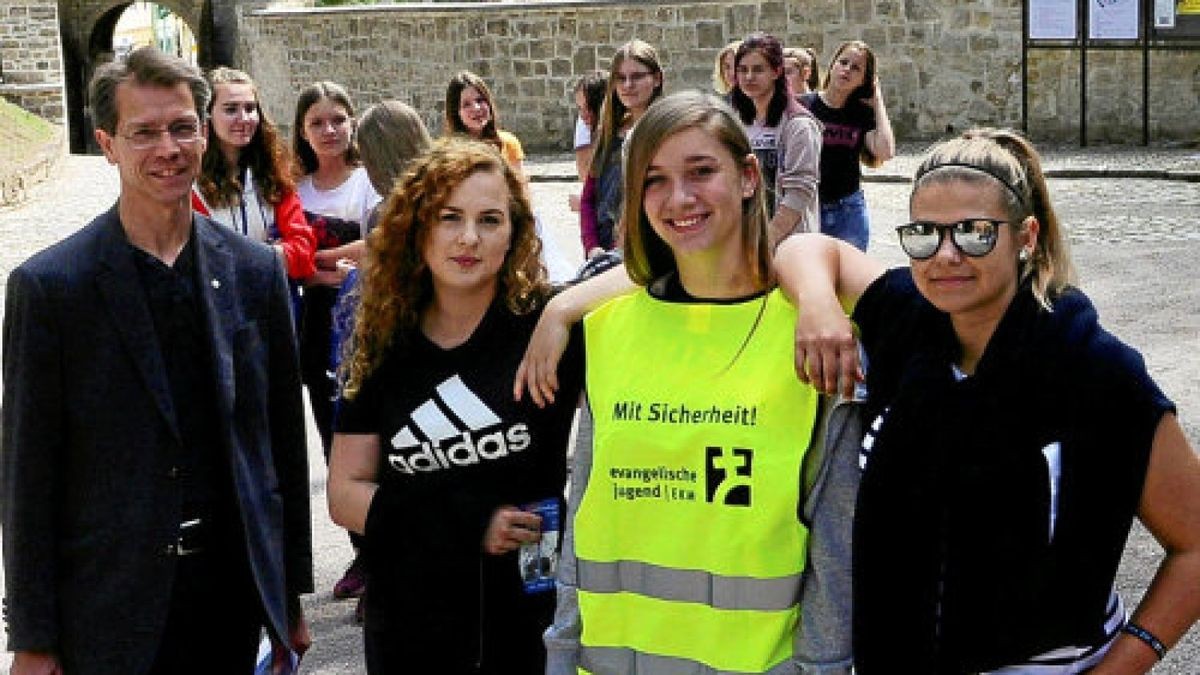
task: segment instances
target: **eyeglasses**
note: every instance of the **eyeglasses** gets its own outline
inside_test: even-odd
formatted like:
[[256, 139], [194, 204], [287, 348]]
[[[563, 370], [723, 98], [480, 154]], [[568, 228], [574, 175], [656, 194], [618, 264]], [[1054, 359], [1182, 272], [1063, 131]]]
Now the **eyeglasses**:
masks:
[[928, 222], [914, 222], [896, 227], [901, 247], [909, 257], [915, 260], [925, 260], [934, 256], [941, 247], [945, 234], [949, 232], [953, 244], [962, 254], [972, 257], [983, 257], [994, 249], [998, 236], [998, 227], [1009, 222], [1004, 220], [981, 218], [972, 218], [953, 223], [943, 224]]
[[117, 135], [127, 140], [132, 148], [138, 150], [146, 150], [156, 146], [165, 132], [172, 141], [180, 145], [190, 145], [199, 141], [202, 136], [200, 122], [187, 121], [175, 123], [165, 128], [137, 128], [130, 132]]
[[627, 86], [634, 85], [653, 74], [649, 71], [640, 71], [627, 74], [622, 74], [618, 73], [613, 75], [613, 79], [619, 84], [623, 84]]

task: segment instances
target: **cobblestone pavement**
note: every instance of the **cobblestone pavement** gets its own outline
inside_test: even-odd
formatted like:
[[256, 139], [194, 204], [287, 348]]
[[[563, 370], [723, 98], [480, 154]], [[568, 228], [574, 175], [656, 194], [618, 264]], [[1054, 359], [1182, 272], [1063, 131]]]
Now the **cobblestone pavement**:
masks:
[[[1200, 255], [1200, 183], [1164, 180], [1094, 179], [1051, 180], [1051, 190], [1070, 239], [1082, 283], [1099, 307], [1106, 327], [1144, 352], [1151, 373], [1179, 406], [1181, 419], [1192, 443], [1200, 445], [1200, 299], [1200, 287], [1191, 274]], [[0, 284], [5, 283], [9, 272], [27, 256], [73, 231], [113, 203], [117, 190], [117, 172], [100, 158], [75, 156], [65, 159], [56, 179], [36, 188], [30, 203], [0, 212]], [[317, 592], [304, 601], [316, 643], [305, 660], [303, 672], [324, 675], [362, 672], [361, 630], [352, 623], [353, 602], [334, 602], [330, 590], [351, 557], [347, 537], [330, 523], [325, 504], [325, 470], [315, 432], [310, 431], [314, 538]], [[576, 264], [580, 259], [576, 216], [567, 207], [568, 195], [579, 189], [570, 179], [573, 163], [557, 158], [533, 158], [526, 164], [535, 180], [530, 190], [537, 210], [555, 244]], [[1200, 169], [1200, 156], [1194, 151], [1069, 151], [1047, 156], [1047, 169], [1107, 166], [1138, 166], [1153, 170], [1195, 171]], [[890, 228], [906, 219], [908, 186], [887, 175], [865, 187], [873, 224], [872, 253], [893, 264], [904, 262]], [[1140, 597], [1161, 555], [1161, 549], [1143, 529], [1136, 527], [1127, 549], [1118, 581], [1130, 606]], [[1200, 662], [1200, 629], [1194, 629], [1155, 672], [1194, 675]], [[917, 158], [905, 152], [886, 168], [897, 177], [911, 172]], [[7, 672], [9, 655], [0, 655], [0, 671]]]

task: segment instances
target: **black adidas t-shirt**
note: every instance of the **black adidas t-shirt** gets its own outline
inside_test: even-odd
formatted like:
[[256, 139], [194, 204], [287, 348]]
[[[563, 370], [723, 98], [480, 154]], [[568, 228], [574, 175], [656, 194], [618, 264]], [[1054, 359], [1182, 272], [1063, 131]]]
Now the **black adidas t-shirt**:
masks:
[[512, 382], [540, 312], [517, 317], [500, 302], [494, 303], [468, 341], [453, 349], [441, 349], [418, 331], [401, 345], [393, 347], [353, 400], [345, 402], [338, 422], [338, 433], [380, 435], [381, 453], [377, 479], [381, 487], [372, 504], [366, 524], [366, 555], [369, 584], [366, 621], [369, 629], [382, 630], [447, 659], [445, 672], [453, 672], [456, 658], [472, 664], [479, 658], [494, 665], [517, 666], [541, 655], [540, 636], [553, 611], [553, 593], [525, 596], [519, 579], [516, 553], [496, 557], [481, 552], [482, 537], [494, 509], [505, 504], [519, 506], [538, 500], [563, 496], [568, 438], [583, 379], [582, 336], [575, 334], [558, 370], [560, 388], [554, 405], [540, 410], [526, 396], [519, 404], [512, 399]]

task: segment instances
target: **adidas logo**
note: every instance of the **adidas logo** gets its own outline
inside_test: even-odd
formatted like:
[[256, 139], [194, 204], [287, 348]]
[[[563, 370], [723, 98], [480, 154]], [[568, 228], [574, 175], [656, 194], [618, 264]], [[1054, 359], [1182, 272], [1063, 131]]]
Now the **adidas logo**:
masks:
[[[388, 462], [393, 469], [411, 475], [473, 465], [485, 460], [496, 460], [528, 448], [531, 440], [527, 424], [521, 423], [483, 433], [479, 433], [500, 426], [504, 422], [456, 375], [436, 386], [436, 397], [417, 407], [410, 415], [412, 424], [404, 427], [389, 440], [396, 452], [388, 453]], [[427, 440], [421, 441], [413, 430], [413, 426]]]

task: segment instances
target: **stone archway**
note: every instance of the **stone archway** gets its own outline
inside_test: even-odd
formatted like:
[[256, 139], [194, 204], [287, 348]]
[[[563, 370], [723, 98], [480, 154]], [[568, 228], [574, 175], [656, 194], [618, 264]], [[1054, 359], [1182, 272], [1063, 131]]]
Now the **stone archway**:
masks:
[[[96, 66], [112, 58], [114, 28], [122, 13], [132, 4], [131, 0], [59, 0], [59, 13], [70, 146], [72, 152], [95, 151], [91, 122], [87, 116], [87, 85]], [[237, 41], [238, 3], [234, 0], [153, 0], [183, 19], [196, 37], [199, 65], [206, 68], [218, 65], [233, 65]]]

